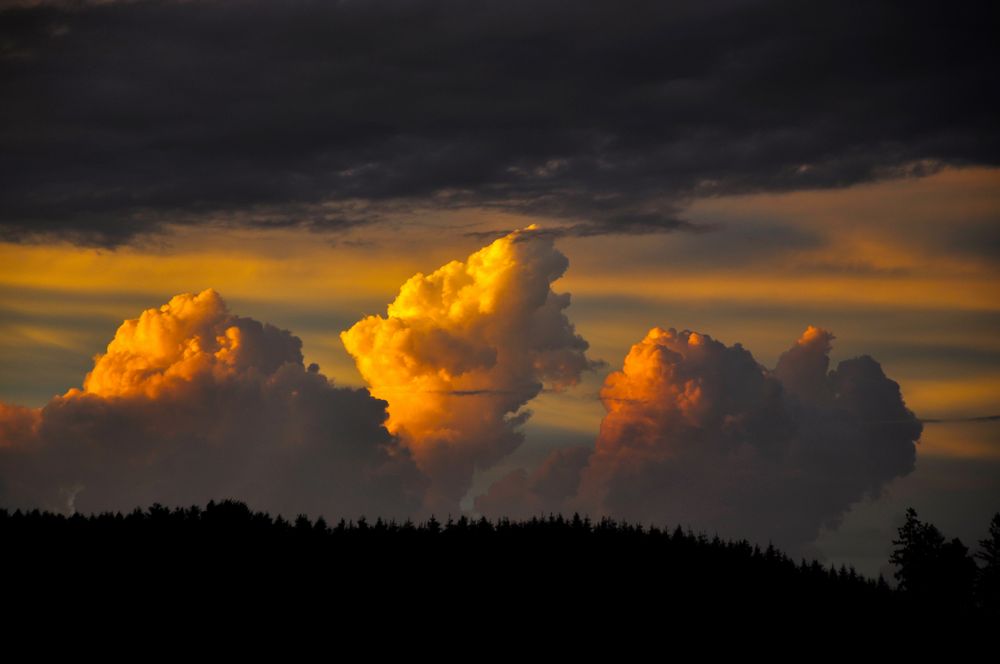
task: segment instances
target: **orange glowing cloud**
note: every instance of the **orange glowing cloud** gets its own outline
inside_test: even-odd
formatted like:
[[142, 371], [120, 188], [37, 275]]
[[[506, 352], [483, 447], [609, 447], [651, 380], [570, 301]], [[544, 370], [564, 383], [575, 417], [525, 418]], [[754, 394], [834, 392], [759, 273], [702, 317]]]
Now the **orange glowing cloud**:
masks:
[[301, 342], [289, 333], [247, 318], [240, 318], [229, 313], [219, 294], [210, 288], [197, 295], [187, 294], [177, 295], [160, 308], [147, 310], [137, 319], [125, 321], [119, 328], [106, 353], [97, 357], [94, 369], [84, 379], [84, 392], [106, 397], [145, 395], [152, 398], [203, 376], [221, 380], [251, 369], [271, 373], [285, 362], [302, 362]]
[[770, 540], [795, 550], [814, 540], [823, 525], [835, 524], [852, 503], [868, 495], [877, 495], [888, 482], [911, 471], [922, 426], [903, 401], [897, 384], [885, 376], [876, 360], [865, 356], [841, 362], [835, 371], [828, 371], [832, 334], [811, 326], [780, 359], [774, 372], [762, 367], [740, 343], [729, 347], [706, 334], [654, 328], [626, 356], [622, 370], [608, 375], [600, 396], [607, 411], [594, 448], [560, 449], [531, 474], [515, 470], [476, 499], [476, 508], [485, 513], [523, 515], [525, 511], [580, 511], [663, 524], [689, 523], [729, 535]]
[[196, 294], [175, 295], [167, 304], [124, 322], [79, 389], [72, 389], [38, 409], [0, 404], [0, 502], [6, 506], [92, 511], [131, 509], [140, 503], [189, 504], [233, 497], [249, 501], [257, 507], [291, 515], [302, 513], [355, 517], [363, 513], [402, 517], [417, 514], [426, 482], [396, 439], [384, 428], [385, 402], [374, 399], [366, 391], [334, 387], [315, 365], [303, 366], [300, 340], [287, 331], [230, 313], [221, 297], [212, 289]]
[[521, 408], [541, 391], [544, 383], [557, 390], [575, 384], [589, 364], [585, 354], [588, 345], [577, 333], [563, 312], [569, 305], [569, 294], [555, 294], [549, 286], [567, 270], [568, 260], [554, 248], [552, 238], [537, 232], [533, 226], [501, 238], [462, 261], [452, 261], [427, 276], [418, 272], [403, 285], [385, 317], [369, 315], [341, 335], [344, 344], [375, 397], [389, 401], [387, 428], [398, 435], [411, 450], [418, 465], [433, 481], [427, 507], [439, 511], [457, 509], [458, 502], [469, 488], [474, 469], [488, 467], [514, 450], [524, 438], [517, 428], [531, 414]]

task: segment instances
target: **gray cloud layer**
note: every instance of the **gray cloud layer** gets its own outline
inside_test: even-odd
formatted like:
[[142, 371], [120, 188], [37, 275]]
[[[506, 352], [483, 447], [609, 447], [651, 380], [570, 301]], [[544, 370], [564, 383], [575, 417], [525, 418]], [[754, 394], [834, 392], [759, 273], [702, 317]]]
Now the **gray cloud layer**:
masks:
[[639, 2], [623, 7], [602, 2], [410, 0], [282, 3], [220, 0], [212, 2], [6, 3], [0, 18], [0, 238], [23, 239], [49, 232], [89, 243], [116, 244], [169, 223], [217, 222], [342, 228], [367, 223], [401, 207], [479, 205], [565, 217], [571, 233], [654, 232], [686, 227], [676, 212], [688, 197], [717, 193], [841, 186], [875, 178], [927, 172], [942, 164], [997, 164], [998, 158], [995, 16], [990, 2]]

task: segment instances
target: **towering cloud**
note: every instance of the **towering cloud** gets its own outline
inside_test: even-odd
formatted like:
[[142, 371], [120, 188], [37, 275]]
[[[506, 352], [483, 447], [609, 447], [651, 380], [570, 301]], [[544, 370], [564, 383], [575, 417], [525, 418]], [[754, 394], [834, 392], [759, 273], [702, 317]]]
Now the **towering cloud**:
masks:
[[218, 293], [208, 290], [196, 295], [180, 294], [163, 306], [124, 322], [85, 380], [83, 390], [72, 389], [38, 410], [0, 404], [0, 501], [2, 505], [85, 511], [127, 509], [157, 501], [169, 504], [203, 503], [210, 499], [237, 497], [257, 507], [293, 515], [304, 511], [329, 517], [371, 514], [404, 516], [417, 510], [425, 482], [406, 452], [384, 428], [385, 404], [362, 390], [335, 388], [314, 366], [304, 367], [300, 340], [286, 331], [229, 313]]
[[559, 451], [530, 476], [522, 471], [509, 474], [476, 500], [477, 509], [491, 514], [573, 509], [659, 523], [686, 523], [732, 536], [744, 536], [797, 548], [814, 540], [823, 524], [835, 524], [852, 503], [867, 495], [876, 495], [889, 480], [912, 471], [921, 424], [904, 404], [897, 384], [886, 377], [876, 361], [867, 356], [841, 362], [835, 371], [828, 371], [831, 334], [811, 326], [791, 349], [782, 356], [775, 371], [767, 371], [739, 344], [729, 347], [704, 334], [655, 328], [627, 354], [622, 371], [608, 375], [600, 396], [607, 411], [593, 453], [580, 449]]
[[532, 227], [511, 233], [469, 256], [465, 262], [453, 261], [428, 275], [416, 274], [404, 284], [385, 316], [368, 316], [342, 334], [342, 339], [375, 397], [389, 401], [387, 429], [401, 437], [420, 467], [433, 481], [426, 507], [435, 511], [454, 510], [469, 487], [475, 467], [486, 468], [515, 449], [524, 439], [518, 428], [531, 414], [521, 408], [541, 391], [545, 383], [558, 390], [577, 382], [589, 363], [585, 355], [588, 345], [577, 333], [563, 312], [570, 302], [569, 294], [555, 294], [549, 286], [567, 270], [568, 260], [554, 248], [552, 238]]
[[[570, 298], [550, 289], [568, 265], [549, 237], [530, 228], [507, 235], [471, 256], [405, 282], [387, 314], [363, 319], [341, 336], [373, 392], [336, 388], [314, 366], [304, 367], [300, 340], [287, 331], [231, 314], [215, 291], [182, 295], [123, 324], [82, 384], [36, 409], [0, 403], [0, 501], [1, 505], [87, 511], [125, 509], [148, 503], [186, 504], [233, 496], [286, 515], [305, 511], [330, 517], [372, 514], [403, 517], [423, 510], [456, 511], [476, 468], [488, 467], [520, 445], [526, 405], [547, 384], [557, 389], [574, 384], [588, 365], [586, 346], [564, 314]], [[549, 510], [577, 511], [659, 523], [679, 523], [798, 548], [814, 540], [822, 525], [836, 523], [851, 504], [912, 470], [921, 424], [905, 405], [898, 387], [868, 355], [848, 360], [829, 370], [832, 334], [811, 326], [770, 371], [738, 344], [729, 347], [705, 334], [655, 328], [629, 351], [621, 371], [610, 373], [600, 394], [606, 413], [595, 446], [558, 449], [533, 472], [513, 471], [475, 500], [479, 512], [523, 516]]]

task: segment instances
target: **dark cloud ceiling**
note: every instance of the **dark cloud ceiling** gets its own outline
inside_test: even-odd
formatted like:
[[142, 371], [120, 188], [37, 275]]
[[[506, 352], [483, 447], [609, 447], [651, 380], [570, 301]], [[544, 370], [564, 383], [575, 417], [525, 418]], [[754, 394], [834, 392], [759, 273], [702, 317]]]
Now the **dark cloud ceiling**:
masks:
[[170, 223], [223, 223], [347, 228], [414, 206], [482, 206], [563, 217], [568, 233], [649, 232], [690, 227], [677, 212], [693, 197], [735, 192], [830, 187], [926, 172], [944, 165], [997, 164], [1000, 158], [997, 124], [997, 22], [994, 2], [656, 2], [383, 0], [280, 3], [250, 0], [239, 2], [2, 3], [0, 12], [0, 238], [20, 240], [53, 234], [85, 243], [115, 245]]

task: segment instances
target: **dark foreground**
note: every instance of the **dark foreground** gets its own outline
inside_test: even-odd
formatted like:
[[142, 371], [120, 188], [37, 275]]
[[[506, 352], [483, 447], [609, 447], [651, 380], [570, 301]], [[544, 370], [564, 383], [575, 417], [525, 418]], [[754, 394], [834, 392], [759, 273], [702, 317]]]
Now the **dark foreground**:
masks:
[[[759, 619], [763, 616], [837, 616], [858, 623], [912, 618], [926, 621], [930, 614], [975, 619], [995, 613], [996, 570], [964, 567], [952, 578], [940, 570], [918, 570], [911, 561], [910, 591], [858, 575], [852, 570], [827, 568], [815, 561], [794, 561], [776, 549], [685, 532], [647, 528], [622, 522], [553, 516], [522, 521], [455, 520], [415, 523], [357, 522], [330, 524], [301, 517], [292, 522], [253, 511], [240, 502], [225, 501], [202, 508], [169, 509], [158, 505], [134, 512], [70, 517], [44, 512], [0, 511], [0, 531], [8, 597], [17, 592], [42, 603], [95, 593], [130, 603], [157, 598], [167, 602], [258, 601], [262, 599], [295, 602], [306, 596], [318, 605], [379, 616], [379, 620], [419, 620], [426, 612], [447, 610], [441, 619], [464, 621], [509, 614], [517, 622], [548, 616], [595, 625], [651, 624], [673, 615], [700, 614], [711, 620]], [[895, 555], [917, 555], [920, 542], [900, 542]], [[933, 572], [940, 579], [920, 586]], [[921, 536], [911, 521], [909, 536]]]

